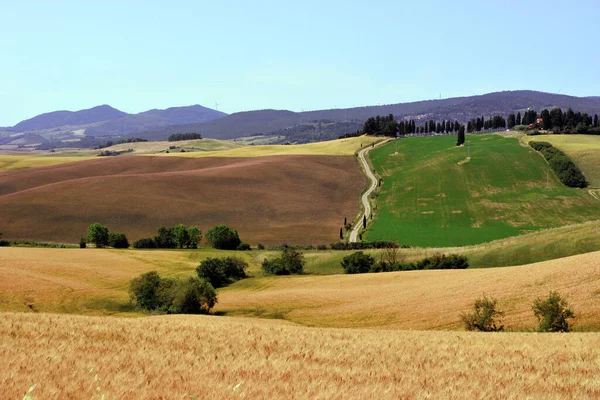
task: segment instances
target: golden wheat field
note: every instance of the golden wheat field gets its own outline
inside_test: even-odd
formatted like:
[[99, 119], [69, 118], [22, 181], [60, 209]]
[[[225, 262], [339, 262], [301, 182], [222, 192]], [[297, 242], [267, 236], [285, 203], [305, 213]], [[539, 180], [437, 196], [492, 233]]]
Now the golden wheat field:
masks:
[[59, 398], [64, 399], [141, 399], [290, 398], [383, 399], [448, 398], [514, 399], [531, 398], [547, 399], [570, 398], [591, 399], [600, 397], [600, 333], [545, 334], [523, 333], [405, 332], [400, 331], [306, 328], [275, 321], [203, 316], [167, 316], [133, 319], [24, 313], [0, 313], [0, 385], [5, 399], [21, 399], [29, 389], [33, 399]]

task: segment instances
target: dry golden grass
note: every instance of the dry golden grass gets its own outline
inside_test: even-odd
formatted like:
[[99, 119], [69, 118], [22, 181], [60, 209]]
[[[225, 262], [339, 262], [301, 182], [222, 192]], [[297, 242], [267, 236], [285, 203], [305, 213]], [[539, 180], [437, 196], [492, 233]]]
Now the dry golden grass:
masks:
[[600, 398], [600, 333], [546, 334], [516, 333], [493, 334], [454, 332], [403, 332], [368, 330], [317, 329], [294, 326], [275, 321], [199, 316], [152, 317], [140, 319], [9, 313], [0, 315], [0, 381], [3, 399], [19, 399], [35, 384], [32, 394], [36, 399], [57, 398], [179, 399], [196, 398], [309, 398], [365, 399], [468, 398], [519, 399]]
[[380, 141], [381, 137], [372, 137], [363, 136], [357, 137], [305, 144], [291, 145], [272, 145], [246, 146], [235, 149], [215, 152], [201, 152], [179, 153], [160, 154], [159, 156], [196, 158], [199, 157], [256, 157], [269, 156], [292, 155], [331, 155], [335, 156], [352, 155], [359, 150], [363, 146], [369, 146], [373, 143]]
[[27, 154], [25, 155], [0, 155], [0, 172], [32, 168], [37, 168], [61, 164], [76, 162], [94, 158], [92, 157], [79, 157], [75, 156], [71, 157], [67, 157], [42, 155], [33, 155]]
[[[98, 315], [107, 314], [130, 313], [134, 311], [129, 304], [128, 288], [130, 279], [142, 273], [154, 270], [165, 276], [188, 276], [195, 275], [195, 269], [205, 257], [218, 257], [233, 254], [230, 252], [207, 249], [191, 251], [150, 250], [62, 249], [40, 248], [0, 248], [0, 311], [29, 311], [28, 303], [41, 312], [59, 312]], [[236, 252], [235, 256], [240, 257], [251, 263], [251, 255], [244, 252]]]
[[415, 271], [371, 274], [293, 277], [262, 277], [241, 281], [221, 290], [216, 310], [232, 315], [257, 316], [283, 319], [308, 326], [329, 327], [362, 327], [393, 329], [462, 329], [459, 316], [461, 312], [469, 311], [475, 300], [484, 294], [499, 299], [498, 307], [507, 313], [503, 321], [508, 328], [524, 330], [535, 329], [536, 321], [531, 310], [532, 301], [539, 296], [545, 296], [552, 290], [556, 290], [570, 301], [576, 313], [575, 330], [600, 330], [600, 251], [576, 256], [517, 267], [461, 270]]
[[534, 141], [546, 141], [563, 151], [573, 160], [582, 171], [592, 188], [600, 188], [600, 155], [600, 136], [590, 135], [572, 135], [554, 135], [532, 136], [524, 137], [525, 142]]
[[164, 141], [137, 142], [133, 143], [126, 143], [115, 145], [102, 150], [117, 151], [122, 151], [132, 149], [134, 154], [153, 154], [163, 152], [169, 149], [170, 146], [174, 146], [179, 149], [169, 150], [177, 155], [180, 148], [186, 149], [186, 151], [215, 152], [243, 147], [245, 145], [227, 140], [208, 139], [194, 140], [188, 140], [172, 142]]

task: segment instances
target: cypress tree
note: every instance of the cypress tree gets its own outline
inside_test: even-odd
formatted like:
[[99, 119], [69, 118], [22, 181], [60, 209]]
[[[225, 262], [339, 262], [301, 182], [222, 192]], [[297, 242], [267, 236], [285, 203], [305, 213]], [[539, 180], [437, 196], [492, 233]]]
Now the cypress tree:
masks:
[[344, 221], [344, 228], [347, 224], [347, 219], [345, 216]]
[[518, 111], [516, 118], [516, 125], [521, 125], [522, 123], [521, 113], [519, 112]]
[[599, 121], [598, 120], [598, 115], [596, 114], [594, 115], [593, 126], [595, 128], [599, 127], [598, 126]]
[[340, 228], [340, 240], [343, 240], [343, 228]]
[[363, 215], [363, 229], [366, 229], [367, 222], [366, 215]]

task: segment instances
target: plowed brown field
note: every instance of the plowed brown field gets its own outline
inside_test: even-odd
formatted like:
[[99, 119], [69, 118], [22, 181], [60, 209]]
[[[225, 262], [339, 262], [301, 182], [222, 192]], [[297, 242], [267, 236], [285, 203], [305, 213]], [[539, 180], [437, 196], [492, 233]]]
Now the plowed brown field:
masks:
[[27, 170], [0, 173], [0, 227], [5, 239], [24, 239], [61, 242], [76, 242], [90, 223], [99, 222], [108, 226], [111, 231], [126, 233], [130, 239], [153, 235], [160, 226], [171, 226], [178, 223], [197, 226], [204, 232], [213, 225], [224, 223], [238, 229], [242, 240], [254, 244], [310, 244], [329, 243], [336, 240], [344, 217], [353, 218], [358, 212], [358, 198], [366, 180], [352, 156], [272, 156], [251, 158], [232, 158], [124, 157], [100, 159]]

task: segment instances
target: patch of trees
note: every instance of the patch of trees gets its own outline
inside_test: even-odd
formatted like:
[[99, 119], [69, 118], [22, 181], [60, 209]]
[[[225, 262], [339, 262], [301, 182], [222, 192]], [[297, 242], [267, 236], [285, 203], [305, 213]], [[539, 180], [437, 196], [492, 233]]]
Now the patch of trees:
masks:
[[563, 152], [547, 142], [541, 142], [533, 141], [529, 143], [532, 148], [541, 153], [548, 162], [553, 171], [555, 172], [561, 182], [567, 186], [572, 187], [583, 188], [587, 186], [587, 182], [582, 172], [568, 156]]
[[198, 133], [175, 133], [177, 134], [172, 134], [168, 136], [168, 141], [171, 142], [176, 141], [191, 140], [195, 140], [202, 139], [202, 135]]
[[217, 303], [217, 295], [213, 286], [206, 280], [199, 277], [190, 277], [185, 279], [163, 278], [156, 271], [152, 271], [143, 274], [131, 280], [129, 290], [132, 300], [136, 305], [145, 310], [173, 314], [181, 313], [186, 314], [204, 314], [209, 313], [211, 308]]
[[131, 138], [122, 139], [115, 142], [111, 140], [109, 140], [104, 143], [98, 145], [93, 149], [100, 149], [113, 146], [114, 145], [129, 143], [144, 142], [149, 142], [147, 141], [149, 140], [140, 138], [130, 137]]
[[271, 260], [265, 259], [262, 264], [262, 268], [265, 274], [272, 275], [280, 275], [303, 274], [305, 263], [304, 254], [293, 248], [284, 248], [281, 253], [280, 257]]
[[[552, 291], [547, 298], [536, 298], [533, 303], [532, 310], [538, 321], [538, 332], [569, 332], [571, 328], [568, 320], [574, 318], [575, 316], [567, 301], [556, 292]], [[504, 331], [504, 325], [500, 325], [500, 319], [505, 313], [497, 309], [497, 299], [484, 297], [476, 300], [471, 313], [463, 313], [460, 317], [466, 330], [470, 331], [493, 332]]]
[[438, 253], [434, 255], [412, 263], [404, 262], [401, 257], [397, 248], [390, 248], [382, 253], [381, 261], [376, 262], [373, 257], [360, 251], [347, 256], [343, 258], [341, 265], [345, 273], [350, 274], [373, 272], [375, 273], [380, 272], [404, 271], [415, 270], [448, 269], [466, 269], [469, 265], [467, 258], [464, 256], [455, 254], [447, 255]]
[[495, 115], [486, 120], [484, 117], [472, 119], [467, 123], [466, 127], [466, 131], [469, 133], [485, 131], [498, 130], [507, 128], [507, 121], [504, 117], [499, 115]]
[[152, 248], [164, 249], [179, 248], [196, 249], [202, 238], [202, 232], [196, 226], [187, 227], [182, 224], [178, 224], [173, 227], [159, 227], [157, 235], [152, 238], [142, 238], [133, 242], [133, 247], [137, 249], [154, 249]]
[[98, 155], [99, 157], [116, 156], [127, 153], [133, 152], [134, 150], [130, 148], [130, 149], [118, 151], [105, 150], [100, 152]]
[[199, 277], [207, 280], [215, 288], [219, 288], [227, 285], [247, 277], [246, 270], [248, 268], [248, 264], [240, 258], [234, 257], [227, 257], [225, 258], [207, 258], [197, 267], [196, 272]]
[[[600, 134], [600, 125], [598, 115], [591, 116], [586, 113], [575, 112], [570, 108], [564, 113], [561, 108], [554, 108], [550, 110], [546, 109], [542, 110], [540, 114], [533, 110], [529, 110], [525, 112], [522, 118], [520, 112], [516, 116], [513, 114], [508, 115], [508, 127], [511, 129], [516, 126], [527, 126], [534, 125], [538, 128], [556, 133]], [[541, 122], [537, 121], [541, 118]]]
[[0, 232], [0, 247], [6, 247], [10, 245], [11, 244], [7, 241], [5, 241], [1, 239], [3, 234], [4, 233]]
[[381, 135], [393, 137], [397, 136], [404, 136], [408, 134], [448, 134], [459, 131], [463, 125], [456, 121], [445, 120], [439, 121], [430, 120], [417, 127], [415, 119], [396, 121], [393, 115], [389, 114], [388, 116], [380, 116], [372, 117], [366, 120], [363, 127], [362, 133], [369, 135]]
[[370, 242], [367, 241], [363, 242], [337, 242], [330, 245], [331, 250], [351, 250], [374, 249], [395, 248], [404, 247], [409, 247], [407, 246], [401, 246], [397, 243], [393, 241], [372, 241]]
[[236, 250], [242, 243], [239, 237], [238, 231], [232, 229], [226, 225], [221, 224], [213, 227], [207, 231], [206, 236], [206, 240], [214, 249], [232, 250]]
[[[94, 223], [89, 226], [87, 232], [87, 243], [94, 243], [97, 248], [109, 247], [118, 248], [129, 248], [129, 243], [125, 234], [119, 233], [109, 232], [109, 229], [105, 226], [99, 223]], [[80, 247], [85, 248], [85, 239], [80, 240]]]

